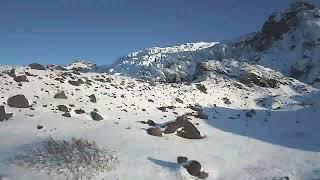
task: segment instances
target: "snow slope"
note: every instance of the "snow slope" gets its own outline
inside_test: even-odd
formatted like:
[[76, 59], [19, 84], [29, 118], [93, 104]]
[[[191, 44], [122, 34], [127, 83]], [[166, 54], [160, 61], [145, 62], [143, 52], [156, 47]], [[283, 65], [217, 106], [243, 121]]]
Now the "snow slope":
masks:
[[[22, 82], [21, 86], [5, 73], [0, 73], [1, 101], [6, 104], [7, 98], [20, 93], [24, 94], [32, 105], [33, 111], [29, 108], [23, 109], [13, 108], [5, 105], [6, 112], [13, 112], [13, 117], [7, 121], [0, 122], [0, 175], [5, 175], [12, 179], [66, 179], [64, 177], [22, 167], [18, 167], [7, 163], [6, 159], [16, 156], [27, 145], [34, 145], [42, 139], [49, 136], [64, 139], [78, 137], [96, 141], [98, 145], [115, 151], [120, 163], [113, 171], [101, 174], [92, 179], [196, 179], [183, 168], [175, 162], [178, 155], [186, 156], [200, 162], [204, 171], [209, 173], [208, 179], [220, 180], [225, 179], [230, 180], [237, 179], [272, 180], [288, 177], [292, 180], [320, 179], [320, 146], [319, 142], [320, 134], [318, 130], [320, 123], [317, 117], [320, 115], [319, 107], [320, 97], [319, 90], [294, 80], [288, 85], [282, 84], [277, 88], [267, 88], [256, 86], [249, 87], [228, 76], [218, 76], [201, 82], [207, 89], [207, 95], [196, 88], [197, 84], [176, 84], [150, 83], [128, 77], [124, 77], [97, 73], [79, 73], [74, 74], [70, 71], [47, 71], [31, 70], [25, 67], [16, 67], [16, 74], [20, 75], [28, 72], [37, 76], [28, 76], [29, 82]], [[138, 122], [150, 119], [160, 125], [169, 121], [173, 121], [177, 116], [194, 111], [187, 106], [200, 104], [208, 116], [208, 120], [197, 118], [190, 116], [192, 122], [205, 137], [204, 139], [184, 139], [173, 134], [165, 134], [161, 137], [149, 136], [145, 130], [149, 126]], [[71, 118], [61, 116], [62, 112], [56, 109], [56, 105], [65, 105], [70, 108]], [[92, 80], [91, 85], [85, 84], [75, 87], [66, 81], [80, 78], [84, 81]], [[105, 120], [99, 121], [93, 121], [89, 114], [95, 107]], [[64, 90], [69, 99], [53, 99], [54, 93]], [[170, 105], [176, 106], [173, 110], [169, 109], [165, 112], [160, 111], [157, 107]], [[98, 103], [89, 102], [89, 94], [95, 94]], [[79, 108], [85, 110], [86, 114], [77, 114], [73, 111]], [[0, 72], [9, 71], [12, 67], [0, 66]], [[64, 84], [58, 79], [65, 73]], [[176, 102], [177, 97], [181, 99], [183, 103]], [[37, 129], [37, 125], [42, 125], [44, 129]], [[101, 83], [101, 79], [109, 80]], [[256, 71], [262, 71], [257, 66]], [[229, 99], [230, 103], [226, 102], [225, 98]], [[73, 103], [74, 107], [68, 105]]]

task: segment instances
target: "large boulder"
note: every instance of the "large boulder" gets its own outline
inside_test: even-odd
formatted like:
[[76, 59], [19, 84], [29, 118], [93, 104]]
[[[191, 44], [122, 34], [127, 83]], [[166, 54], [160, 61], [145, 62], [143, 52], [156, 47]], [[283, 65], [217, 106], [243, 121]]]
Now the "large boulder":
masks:
[[[186, 115], [182, 115], [182, 116], [177, 117], [176, 121], [168, 123], [166, 128], [164, 132], [166, 134], [174, 133], [176, 132], [178, 136], [188, 139], [201, 139], [203, 138], [197, 128], [189, 121], [187, 116]], [[182, 130], [177, 130], [180, 129]]]
[[22, 75], [18, 76], [15, 76], [14, 79], [16, 82], [29, 82], [26, 75]]
[[25, 96], [21, 94], [20, 94], [13, 96], [9, 98], [8, 97], [7, 103], [10, 107], [21, 108], [26, 108], [30, 107], [29, 102]]
[[38, 63], [31, 63], [33, 64], [29, 64], [29, 67], [32, 69], [41, 70], [45, 70], [45, 67], [42, 65]]

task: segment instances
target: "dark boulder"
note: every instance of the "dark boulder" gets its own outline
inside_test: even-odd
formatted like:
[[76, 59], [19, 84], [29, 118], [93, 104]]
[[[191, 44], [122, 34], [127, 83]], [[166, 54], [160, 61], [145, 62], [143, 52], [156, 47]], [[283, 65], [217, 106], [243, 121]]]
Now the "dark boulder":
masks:
[[[197, 128], [189, 121], [187, 116], [186, 115], [182, 115], [182, 116], [177, 117], [176, 121], [168, 123], [166, 128], [164, 132], [166, 134], [177, 132], [177, 135], [183, 138], [190, 139], [201, 139], [203, 138]], [[177, 130], [181, 128], [181, 130]]]
[[201, 170], [201, 165], [198, 161], [192, 160], [190, 161], [184, 166], [187, 170], [190, 175], [197, 176], [200, 174]]
[[202, 84], [196, 84], [196, 88], [202, 92], [206, 94], [207, 94], [207, 88]]
[[31, 63], [33, 64], [29, 64], [29, 67], [32, 69], [41, 70], [45, 70], [45, 67], [42, 65], [38, 63]]
[[76, 114], [84, 114], [85, 112], [85, 111], [81, 109], [77, 109], [75, 110], [74, 110]]
[[22, 75], [18, 76], [15, 76], [14, 79], [16, 82], [29, 82], [26, 75]]
[[69, 110], [67, 106], [63, 105], [58, 105], [57, 107], [59, 111], [65, 112], [69, 112]]
[[91, 102], [96, 103], [97, 102], [96, 98], [94, 94], [91, 94], [89, 97]]
[[25, 96], [21, 94], [13, 96], [9, 98], [8, 97], [7, 103], [10, 107], [21, 108], [26, 108], [30, 107], [29, 102]]
[[93, 120], [98, 121], [103, 120], [102, 116], [95, 111], [93, 111], [90, 113]]

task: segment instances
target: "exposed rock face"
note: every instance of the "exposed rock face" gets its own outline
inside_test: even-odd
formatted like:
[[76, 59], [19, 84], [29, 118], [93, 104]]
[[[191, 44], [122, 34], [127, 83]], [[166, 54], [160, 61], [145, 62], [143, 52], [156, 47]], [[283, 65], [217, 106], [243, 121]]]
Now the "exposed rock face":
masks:
[[147, 132], [149, 135], [161, 137], [162, 136], [162, 132], [160, 128], [156, 127], [152, 127], [154, 128], [149, 128], [148, 127]]
[[41, 70], [45, 70], [45, 67], [42, 65], [38, 63], [31, 63], [33, 64], [29, 64], [29, 67], [32, 69]]
[[30, 107], [29, 103], [27, 99], [24, 95], [20, 94], [18, 95], [13, 96], [9, 98], [8, 97], [7, 103], [10, 107], [21, 108], [26, 108]]
[[67, 99], [67, 97], [64, 92], [65, 91], [62, 91], [54, 95], [54, 98], [59, 99]]
[[273, 88], [278, 88], [280, 83], [280, 82], [275, 79], [271, 79], [264, 77], [258, 75], [254, 73], [247, 73], [243, 75], [239, 79], [240, 82], [248, 86], [249, 87], [253, 87], [251, 86], [255, 85], [262, 87]]
[[93, 111], [90, 113], [93, 120], [98, 121], [103, 120], [103, 117], [95, 111]]
[[29, 82], [26, 75], [23, 75], [19, 76], [15, 76], [14, 79], [16, 82]]

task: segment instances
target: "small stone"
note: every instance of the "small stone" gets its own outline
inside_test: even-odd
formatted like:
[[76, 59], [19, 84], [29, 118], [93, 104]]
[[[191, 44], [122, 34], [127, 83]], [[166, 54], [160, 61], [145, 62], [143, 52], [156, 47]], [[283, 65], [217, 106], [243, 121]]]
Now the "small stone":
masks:
[[209, 174], [205, 172], [200, 172], [198, 176], [200, 180], [201, 179], [205, 179], [208, 178]]
[[67, 117], [71, 117], [71, 114], [67, 112], [63, 114], [62, 115], [62, 116]]
[[44, 127], [40, 125], [39, 126], [38, 124], [37, 129], [42, 129]]

